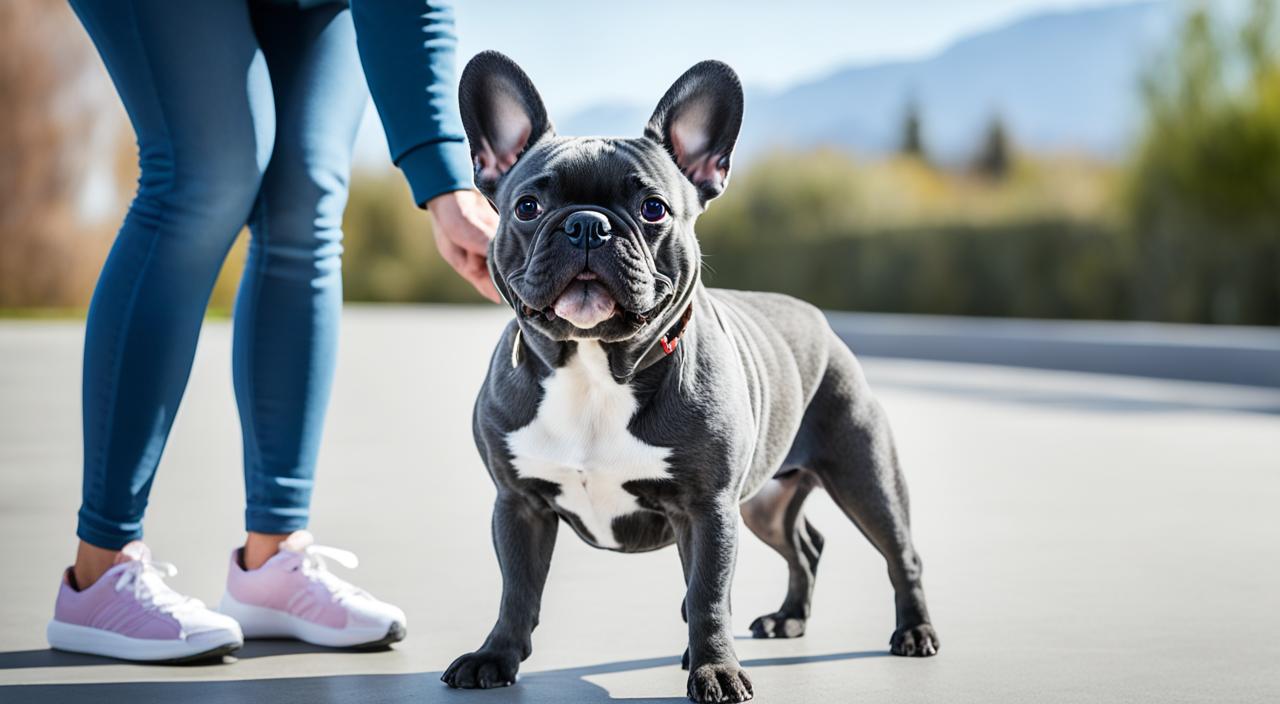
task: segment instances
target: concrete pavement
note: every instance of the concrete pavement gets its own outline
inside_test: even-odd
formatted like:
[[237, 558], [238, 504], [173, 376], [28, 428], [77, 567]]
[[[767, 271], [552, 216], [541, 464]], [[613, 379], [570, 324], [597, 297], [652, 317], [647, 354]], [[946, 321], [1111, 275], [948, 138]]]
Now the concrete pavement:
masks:
[[[868, 374], [892, 418], [912, 493], [914, 526], [942, 651], [938, 657], [919, 661], [886, 655], [893, 605], [882, 560], [823, 494], [810, 499], [808, 513], [827, 538], [808, 635], [795, 641], [755, 641], [745, 636], [752, 617], [776, 609], [786, 585], [783, 562], [745, 533], [734, 590], [736, 642], [762, 702], [1270, 702], [1280, 696], [1280, 390], [924, 361], [865, 359]], [[534, 702], [682, 702], [685, 677], [677, 665], [686, 635], [679, 614], [682, 579], [674, 550], [629, 557], [593, 550], [562, 530], [533, 651], [515, 688], [485, 692], [450, 692], [437, 678], [455, 655], [478, 646], [493, 621], [500, 585], [487, 529], [493, 490], [470, 441], [470, 406], [504, 315], [493, 308], [351, 308], [345, 317], [338, 379], [329, 418], [312, 528], [320, 541], [355, 550], [363, 562], [351, 579], [407, 609], [410, 638], [387, 653], [329, 652], [286, 642], [251, 642], [233, 663], [192, 667], [155, 667], [49, 652], [42, 639], [60, 572], [72, 555], [79, 490], [79, 325], [66, 322], [0, 321], [0, 702]], [[206, 326], [193, 376], [152, 494], [146, 537], [158, 558], [179, 563], [175, 587], [213, 603], [220, 595], [227, 553], [241, 537], [240, 440], [230, 384], [229, 326], [215, 321]]]

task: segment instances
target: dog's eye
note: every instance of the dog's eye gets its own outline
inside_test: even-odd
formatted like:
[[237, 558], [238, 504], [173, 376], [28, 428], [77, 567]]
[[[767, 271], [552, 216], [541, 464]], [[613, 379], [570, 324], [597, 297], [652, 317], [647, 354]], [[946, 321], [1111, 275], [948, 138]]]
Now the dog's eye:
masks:
[[667, 215], [667, 206], [660, 200], [656, 198], [648, 198], [642, 203], [640, 211], [641, 217], [645, 220], [652, 223], [661, 221]]
[[515, 215], [519, 220], [528, 221], [535, 219], [541, 214], [542, 209], [537, 199], [532, 196], [524, 196], [517, 201], [514, 210]]

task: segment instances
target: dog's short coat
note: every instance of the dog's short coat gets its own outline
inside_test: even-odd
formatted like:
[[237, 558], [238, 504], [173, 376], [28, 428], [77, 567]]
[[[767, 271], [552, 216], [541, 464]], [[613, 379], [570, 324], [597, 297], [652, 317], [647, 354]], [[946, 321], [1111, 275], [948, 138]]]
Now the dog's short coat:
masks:
[[686, 72], [663, 97], [640, 139], [557, 137], [531, 80], [507, 57], [489, 51], [473, 58], [461, 78], [460, 105], [480, 188], [501, 214], [488, 262], [495, 284], [516, 313], [496, 349], [473, 415], [476, 443], [497, 488], [492, 530], [504, 582], [498, 621], [480, 649], [457, 658], [441, 678], [454, 687], [494, 687], [513, 683], [520, 662], [529, 655], [558, 526], [562, 520], [591, 545], [629, 553], [677, 545], [686, 581], [688, 696], [698, 702], [745, 701], [753, 692], [733, 650], [729, 605], [740, 512], [750, 530], [785, 557], [790, 573], [787, 595], [779, 611], [756, 618], [750, 629], [760, 639], [803, 636], [823, 538], [802, 513], [809, 492], [822, 486], [886, 558], [898, 617], [890, 648], [896, 655], [933, 655], [940, 644], [930, 621], [909, 526], [907, 494], [884, 413], [874, 399], [855, 358], [814, 307], [786, 296], [703, 288], [694, 222], [709, 200], [723, 192], [743, 112], [742, 88], [731, 68], [705, 61]]

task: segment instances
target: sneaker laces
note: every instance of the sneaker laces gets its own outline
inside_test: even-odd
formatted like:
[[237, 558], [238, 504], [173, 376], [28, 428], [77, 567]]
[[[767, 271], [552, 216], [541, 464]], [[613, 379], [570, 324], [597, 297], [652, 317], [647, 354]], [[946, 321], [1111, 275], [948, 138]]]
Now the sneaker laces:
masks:
[[135, 599], [146, 608], [168, 614], [183, 610], [202, 609], [206, 606], [200, 600], [183, 595], [167, 585], [163, 579], [177, 575], [177, 567], [171, 563], [156, 561], [145, 558], [127, 562], [114, 586], [117, 592], [130, 588]]
[[311, 544], [299, 552], [302, 558], [301, 567], [303, 574], [324, 587], [335, 601], [340, 603], [353, 596], [360, 596], [366, 594], [363, 590], [333, 574], [328, 567], [327, 558], [347, 569], [355, 569], [359, 563], [358, 557], [353, 552], [333, 547]]

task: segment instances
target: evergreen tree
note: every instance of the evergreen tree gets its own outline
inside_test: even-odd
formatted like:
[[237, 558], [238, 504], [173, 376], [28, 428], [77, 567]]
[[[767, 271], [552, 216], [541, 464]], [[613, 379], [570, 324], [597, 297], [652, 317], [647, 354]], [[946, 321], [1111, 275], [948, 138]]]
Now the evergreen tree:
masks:
[[993, 115], [988, 125], [983, 142], [973, 160], [973, 170], [982, 176], [995, 180], [1000, 180], [1006, 177], [1011, 166], [1012, 157], [1008, 134], [1003, 120], [998, 113]]
[[1276, 0], [1254, 0], [1252, 12], [1234, 32], [1204, 6], [1191, 14], [1170, 57], [1156, 64], [1144, 82], [1147, 118], [1146, 133], [1132, 165], [1129, 189], [1133, 233], [1143, 265], [1137, 303], [1139, 316], [1164, 320], [1264, 324], [1280, 324], [1280, 164], [1280, 44], [1277, 40]]
[[923, 138], [923, 127], [920, 106], [914, 97], [908, 100], [904, 113], [899, 151], [902, 155], [926, 161], [928, 160]]

